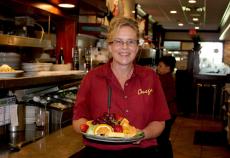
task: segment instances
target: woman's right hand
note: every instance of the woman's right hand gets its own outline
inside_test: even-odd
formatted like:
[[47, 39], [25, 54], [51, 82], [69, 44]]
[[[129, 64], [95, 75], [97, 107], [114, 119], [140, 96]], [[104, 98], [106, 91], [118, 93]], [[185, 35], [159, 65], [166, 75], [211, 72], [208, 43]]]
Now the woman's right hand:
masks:
[[83, 124], [85, 124], [88, 120], [85, 118], [81, 118], [77, 120], [73, 120], [72, 125], [74, 129], [77, 133], [81, 133], [81, 128], [79, 127]]

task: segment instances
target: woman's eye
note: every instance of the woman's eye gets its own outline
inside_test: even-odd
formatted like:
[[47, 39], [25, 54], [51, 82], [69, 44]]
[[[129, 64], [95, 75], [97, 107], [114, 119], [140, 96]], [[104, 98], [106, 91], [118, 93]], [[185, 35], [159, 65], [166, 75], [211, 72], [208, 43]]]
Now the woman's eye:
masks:
[[119, 40], [117, 40], [116, 43], [118, 44], [122, 44], [123, 42]]

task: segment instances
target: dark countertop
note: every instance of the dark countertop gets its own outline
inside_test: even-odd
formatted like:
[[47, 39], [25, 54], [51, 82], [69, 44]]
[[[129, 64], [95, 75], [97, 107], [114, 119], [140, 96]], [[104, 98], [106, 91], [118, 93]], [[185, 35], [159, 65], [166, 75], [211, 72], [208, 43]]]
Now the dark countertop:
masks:
[[193, 76], [194, 80], [194, 83], [207, 83], [220, 84], [224, 84], [228, 82], [230, 82], [230, 76], [228, 75], [222, 75], [214, 74], [210, 75], [206, 74], [197, 74]]
[[50, 75], [44, 76], [26, 77], [8, 78], [0, 78], [0, 89], [19, 89], [35, 87], [49, 85], [53, 84], [58, 85], [62, 85], [66, 83], [77, 82], [79, 83], [85, 74], [83, 73], [67, 74], [69, 73], [61, 73], [63, 74]]

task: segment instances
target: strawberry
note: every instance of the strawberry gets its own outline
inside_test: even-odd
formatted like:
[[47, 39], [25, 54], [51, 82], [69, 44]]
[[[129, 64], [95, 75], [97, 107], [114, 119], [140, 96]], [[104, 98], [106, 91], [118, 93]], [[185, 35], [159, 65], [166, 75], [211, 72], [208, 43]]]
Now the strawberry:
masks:
[[115, 114], [115, 118], [119, 123], [124, 117], [123, 116], [119, 114]]
[[118, 132], [122, 133], [123, 131], [123, 127], [122, 126], [117, 124], [118, 125], [115, 125], [113, 126], [114, 132]]
[[81, 132], [82, 132], [86, 133], [89, 127], [87, 124], [81, 124], [80, 127]]

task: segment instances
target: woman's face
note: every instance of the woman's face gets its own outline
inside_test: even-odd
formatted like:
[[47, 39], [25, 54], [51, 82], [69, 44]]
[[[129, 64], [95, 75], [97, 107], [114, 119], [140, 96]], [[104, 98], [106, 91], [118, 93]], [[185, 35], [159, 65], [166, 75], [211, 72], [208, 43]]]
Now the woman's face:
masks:
[[162, 62], [159, 62], [157, 66], [157, 70], [158, 74], [162, 75], [170, 72], [170, 67], [166, 65]]
[[113, 63], [116, 64], [123, 65], [127, 65], [132, 64], [135, 59], [136, 56], [138, 51], [138, 45], [136, 33], [131, 27], [127, 26], [124, 26], [120, 28], [114, 36], [111, 43], [109, 44], [108, 48], [112, 55], [113, 59]]

